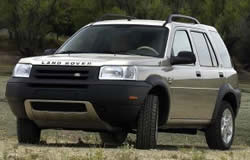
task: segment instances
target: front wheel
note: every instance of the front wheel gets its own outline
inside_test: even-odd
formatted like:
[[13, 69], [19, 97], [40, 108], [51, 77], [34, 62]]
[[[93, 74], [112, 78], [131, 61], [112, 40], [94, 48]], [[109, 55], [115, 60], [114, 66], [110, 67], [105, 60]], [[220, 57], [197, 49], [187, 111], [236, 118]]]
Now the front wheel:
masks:
[[158, 131], [159, 107], [159, 101], [157, 96], [153, 95], [149, 94], [151, 95], [148, 95], [145, 101], [145, 103], [140, 112], [139, 115], [137, 127], [137, 133], [136, 144], [136, 148], [141, 149], [151, 149], [156, 147], [158, 135]]
[[37, 127], [35, 123], [33, 121], [26, 119], [17, 119], [17, 131], [18, 141], [19, 143], [30, 144], [37, 144], [41, 141], [40, 140], [41, 129]]
[[218, 114], [214, 123], [210, 125], [205, 134], [207, 143], [210, 149], [229, 150], [233, 142], [234, 135], [235, 129], [235, 117], [231, 104], [225, 101], [222, 101]]
[[124, 131], [120, 132], [112, 133], [101, 133], [99, 134], [102, 142], [102, 145], [118, 145], [116, 146], [122, 145], [122, 143], [126, 140], [128, 133]]

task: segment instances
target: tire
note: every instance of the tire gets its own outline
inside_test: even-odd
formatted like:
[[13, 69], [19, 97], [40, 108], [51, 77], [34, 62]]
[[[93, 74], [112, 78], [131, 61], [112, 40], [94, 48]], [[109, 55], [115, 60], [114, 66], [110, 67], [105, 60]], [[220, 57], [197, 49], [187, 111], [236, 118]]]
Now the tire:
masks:
[[114, 145], [118, 146], [122, 145], [125, 140], [126, 140], [128, 133], [124, 131], [125, 132], [109, 133], [99, 133], [102, 143], [103, 146], [108, 145]]
[[[226, 150], [230, 149], [233, 142], [235, 130], [235, 117], [231, 104], [226, 101], [222, 101], [218, 114], [214, 123], [209, 126], [205, 133], [206, 139], [206, 141], [210, 149]], [[224, 119], [227, 119], [227, 122], [225, 123]], [[231, 121], [230, 118], [229, 118], [231, 115]], [[223, 133], [227, 133], [228, 134], [223, 134]]]
[[40, 141], [41, 129], [40, 129], [35, 125], [33, 121], [25, 119], [17, 119], [17, 131], [18, 141], [19, 143], [28, 144], [38, 144]]
[[141, 149], [152, 149], [156, 147], [158, 135], [158, 129], [159, 109], [159, 101], [157, 96], [151, 94], [147, 96], [145, 100], [145, 103], [140, 112], [139, 115], [137, 126], [137, 127], [136, 148]]

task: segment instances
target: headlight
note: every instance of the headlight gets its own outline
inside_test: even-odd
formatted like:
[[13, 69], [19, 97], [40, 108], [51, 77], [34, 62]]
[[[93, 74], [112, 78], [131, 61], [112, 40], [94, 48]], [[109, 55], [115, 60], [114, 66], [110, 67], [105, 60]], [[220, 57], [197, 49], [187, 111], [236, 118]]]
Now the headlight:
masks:
[[32, 66], [31, 64], [17, 64], [14, 69], [13, 74], [12, 76], [15, 77], [29, 78]]
[[101, 67], [99, 75], [99, 79], [102, 80], [136, 80], [137, 78], [137, 68], [134, 66], [103, 66], [105, 67]]

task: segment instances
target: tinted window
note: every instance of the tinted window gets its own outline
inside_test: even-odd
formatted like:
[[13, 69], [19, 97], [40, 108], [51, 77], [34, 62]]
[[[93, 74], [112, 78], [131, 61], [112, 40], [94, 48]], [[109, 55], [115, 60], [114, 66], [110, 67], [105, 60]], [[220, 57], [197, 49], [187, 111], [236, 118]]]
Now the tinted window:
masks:
[[223, 65], [224, 67], [228, 67], [228, 68], [232, 67], [231, 60], [227, 49], [222, 39], [218, 33], [216, 32], [211, 32], [212, 39], [214, 40], [214, 43], [222, 60]]
[[206, 41], [208, 45], [211, 57], [212, 57], [213, 66], [218, 66], [218, 63], [216, 55], [210, 41], [207, 35], [205, 34], [204, 33], [206, 40]]
[[209, 51], [207, 44], [207, 43], [203, 34], [204, 33], [192, 32], [191, 33], [192, 37], [194, 41], [196, 49], [198, 53], [199, 61], [201, 66], [212, 66], [212, 63]]
[[144, 26], [124, 25], [103, 25], [101, 26], [93, 26], [83, 29], [77, 34], [61, 48], [58, 52], [71, 51], [82, 53], [105, 53], [110, 54], [108, 53], [115, 54], [133, 54], [138, 55], [159, 57], [163, 57], [165, 52], [166, 43], [168, 35], [168, 29], [161, 27]]
[[186, 31], [176, 31], [174, 39], [172, 51], [172, 55], [177, 56], [178, 56], [179, 52], [183, 51], [187, 51], [192, 52], [192, 50], [190, 42]]

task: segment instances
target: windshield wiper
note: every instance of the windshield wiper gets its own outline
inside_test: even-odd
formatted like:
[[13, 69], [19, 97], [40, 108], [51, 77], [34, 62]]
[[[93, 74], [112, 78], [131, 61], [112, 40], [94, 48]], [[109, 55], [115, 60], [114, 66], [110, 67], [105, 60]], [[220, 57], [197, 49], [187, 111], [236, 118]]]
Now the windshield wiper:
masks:
[[69, 51], [64, 51], [56, 53], [58, 54], [65, 54], [78, 53], [84, 53], [80, 51], [67, 50]]
[[116, 54], [132, 54], [128, 52], [130, 51], [117, 51], [113, 53]]
[[121, 51], [115, 52], [115, 54], [128, 55], [141, 56], [143, 55], [136, 53], [136, 50], [129, 50], [127, 51]]
[[100, 53], [111, 54], [115, 54], [128, 55], [134, 55], [136, 54], [130, 52], [134, 50], [130, 50], [128, 51], [104, 51], [92, 52], [95, 53]]

